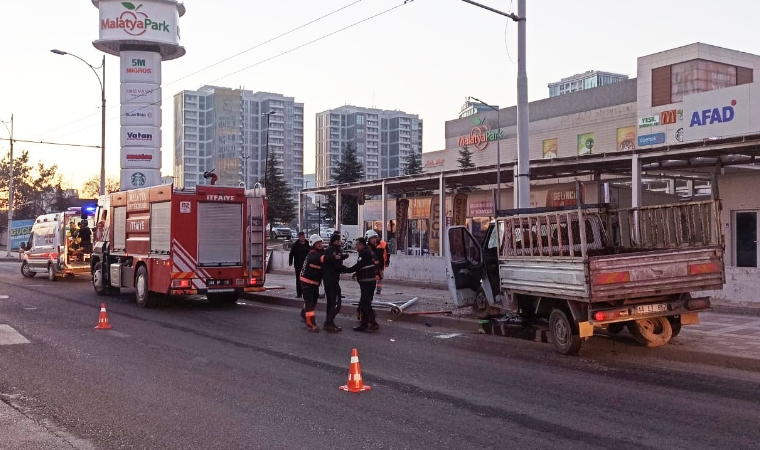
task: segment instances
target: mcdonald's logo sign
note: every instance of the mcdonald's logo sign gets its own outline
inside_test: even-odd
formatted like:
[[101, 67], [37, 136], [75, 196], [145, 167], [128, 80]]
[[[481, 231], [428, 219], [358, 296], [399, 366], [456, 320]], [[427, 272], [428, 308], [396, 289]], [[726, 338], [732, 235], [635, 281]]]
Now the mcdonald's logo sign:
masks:
[[682, 111], [680, 115], [678, 110], [668, 110], [661, 112], [660, 117], [660, 125], [675, 124], [679, 119], [682, 120]]

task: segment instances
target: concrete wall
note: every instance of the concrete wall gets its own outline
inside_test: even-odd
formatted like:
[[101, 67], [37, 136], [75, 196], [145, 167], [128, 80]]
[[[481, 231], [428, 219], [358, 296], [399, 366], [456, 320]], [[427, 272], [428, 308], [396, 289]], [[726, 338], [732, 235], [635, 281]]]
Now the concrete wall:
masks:
[[[445, 271], [444, 259], [440, 257], [421, 256], [392, 255], [390, 265], [385, 272], [385, 278], [394, 282], [404, 282], [428, 285], [443, 288], [447, 287]], [[271, 270], [280, 271], [293, 271], [293, 268], [288, 266], [288, 252], [284, 251], [274, 251], [272, 259]], [[345, 264], [350, 265], [355, 264], [357, 256], [356, 253], [351, 253], [349, 258]]]

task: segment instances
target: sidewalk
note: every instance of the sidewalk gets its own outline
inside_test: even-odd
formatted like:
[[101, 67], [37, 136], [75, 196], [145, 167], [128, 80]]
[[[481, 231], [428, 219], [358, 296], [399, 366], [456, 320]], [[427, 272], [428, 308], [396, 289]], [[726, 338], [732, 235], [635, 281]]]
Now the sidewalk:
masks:
[[[760, 317], [754, 316], [729, 314], [718, 312], [707, 312], [700, 314], [700, 324], [685, 326], [679, 335], [658, 352], [643, 348], [649, 355], [669, 358], [675, 353], [682, 353], [679, 359], [688, 360], [723, 366], [738, 366], [760, 370]], [[478, 330], [477, 323], [470, 314], [469, 308], [456, 309], [448, 291], [440, 288], [397, 283], [387, 280], [382, 295], [375, 295], [375, 302], [381, 301], [404, 302], [414, 297], [419, 297], [418, 303], [406, 310], [399, 320], [408, 317], [407, 313], [427, 311], [450, 311], [458, 320], [451, 319], [444, 321], [436, 316], [422, 316], [424, 322], [453, 326], [470, 331]], [[295, 300], [294, 274], [276, 273], [267, 273], [267, 287], [286, 287], [282, 290], [275, 290], [262, 294], [269, 297]], [[359, 293], [358, 284], [345, 275], [341, 282], [341, 287], [345, 297], [344, 302], [358, 301]], [[610, 346], [629, 347], [638, 352], [639, 345], [625, 332], [619, 337], [609, 340]], [[600, 339], [595, 339], [600, 343], [594, 347], [605, 348], [608, 346]]]
[[81, 448], [60, 437], [35, 421], [29, 418], [0, 399], [0, 448], [6, 449], [23, 450], [71, 450], [75, 448]]

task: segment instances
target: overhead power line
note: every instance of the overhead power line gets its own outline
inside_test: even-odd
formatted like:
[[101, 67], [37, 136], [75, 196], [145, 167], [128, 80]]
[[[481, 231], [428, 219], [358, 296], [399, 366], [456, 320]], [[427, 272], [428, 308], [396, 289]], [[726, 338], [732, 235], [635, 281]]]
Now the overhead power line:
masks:
[[[13, 139], [14, 142], [19, 143], [25, 143], [36, 144], [49, 145], [70, 147], [93, 148], [99, 149], [102, 147], [98, 145], [71, 144], [67, 143], [52, 142], [46, 141], [35, 141], [29, 140]], [[0, 138], [0, 141], [9, 141], [12, 139], [6, 138]]]
[[[259, 61], [255, 63], [204, 83], [204, 85], [208, 85], [258, 66], [318, 42], [352, 28], [366, 22], [386, 14], [406, 5], [412, 3], [413, 0], [405, 0], [405, 2], [389, 8], [373, 15], [331, 32], [270, 57]], [[150, 103], [132, 110], [132, 112], [137, 112], [143, 109], [163, 103], [165, 101], [169, 100], [174, 96], [168, 96], [163, 98], [159, 101]], [[59, 138], [71, 135], [91, 128], [96, 125], [90, 125], [90, 126], [68, 133], [59, 136]], [[108, 122], [115, 119], [112, 117]]]
[[[356, 0], [351, 3], [345, 5], [326, 14], [311, 20], [276, 36], [261, 42], [247, 49], [218, 61], [198, 70], [167, 83], [163, 84], [163, 87], [168, 86], [217, 66], [277, 40], [320, 21], [359, 3], [364, 0]], [[43, 136], [63, 128], [65, 128], [98, 115], [100, 113], [87, 116], [66, 124], [44, 132], [37, 137]], [[117, 108], [119, 106], [112, 106], [106, 110]]]

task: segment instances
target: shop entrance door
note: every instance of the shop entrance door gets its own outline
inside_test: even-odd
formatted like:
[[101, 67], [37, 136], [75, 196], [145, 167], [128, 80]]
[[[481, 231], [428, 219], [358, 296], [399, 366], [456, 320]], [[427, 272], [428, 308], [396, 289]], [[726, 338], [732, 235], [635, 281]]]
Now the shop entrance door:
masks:
[[758, 267], [758, 211], [738, 211], [734, 213], [734, 261], [736, 267]]

